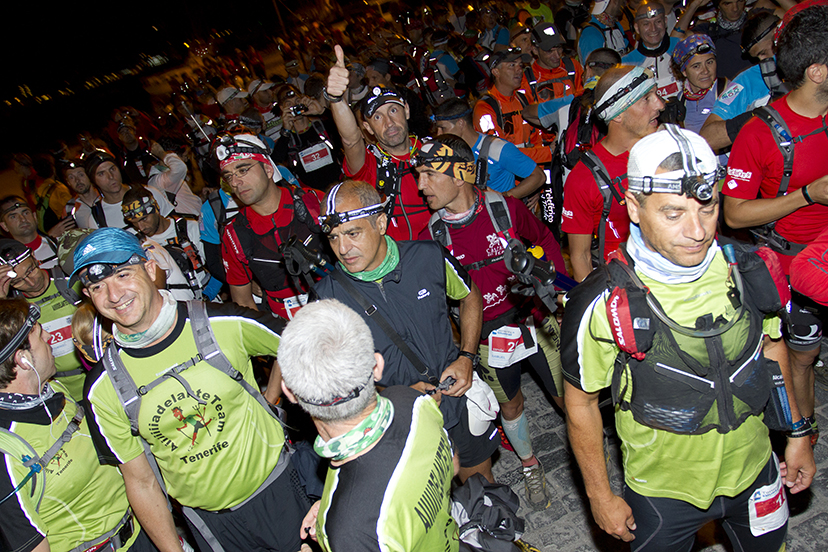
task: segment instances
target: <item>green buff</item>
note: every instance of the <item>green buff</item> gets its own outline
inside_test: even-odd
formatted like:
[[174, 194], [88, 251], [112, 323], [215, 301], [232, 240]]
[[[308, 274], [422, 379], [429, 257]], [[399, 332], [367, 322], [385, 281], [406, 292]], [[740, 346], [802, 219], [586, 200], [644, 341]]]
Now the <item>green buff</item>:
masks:
[[319, 435], [314, 444], [315, 451], [322, 457], [340, 461], [359, 453], [363, 451], [379, 440], [392, 423], [394, 414], [394, 407], [390, 400], [378, 395], [377, 400], [377, 405], [373, 412], [355, 427], [341, 436], [335, 437], [326, 442]]
[[399, 264], [399, 252], [397, 244], [393, 239], [386, 235], [385, 238], [387, 246], [387, 252], [386, 256], [380, 265], [375, 269], [371, 271], [365, 271], [357, 273], [352, 273], [346, 269], [342, 263], [338, 263], [340, 268], [353, 277], [361, 281], [376, 281], [382, 278], [393, 270]]

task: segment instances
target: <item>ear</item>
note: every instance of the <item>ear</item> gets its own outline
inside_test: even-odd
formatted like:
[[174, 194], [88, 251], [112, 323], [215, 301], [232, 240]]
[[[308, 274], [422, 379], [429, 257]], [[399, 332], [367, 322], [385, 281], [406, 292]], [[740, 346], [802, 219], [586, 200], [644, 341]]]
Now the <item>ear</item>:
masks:
[[638, 225], [640, 221], [640, 212], [641, 207], [633, 194], [628, 190], [625, 194], [626, 203], [628, 214], [630, 221]]
[[635, 32], [639, 37], [640, 35], [638, 21], [633, 22], [633, 27]]
[[374, 368], [373, 367], [374, 381], [376, 382], [381, 381], [384, 369], [384, 359], [380, 353], [374, 353], [376, 364]]
[[86, 287], [82, 287], [82, 291], [84, 295], [85, 295], [91, 299], [91, 296], [87, 288]]
[[823, 84], [828, 78], [828, 66], [822, 64], [818, 64], [814, 63], [806, 69], [806, 77], [816, 84], [819, 85]]
[[298, 401], [295, 396], [291, 391], [286, 385], [283, 379], [281, 381], [281, 388], [285, 397], [293, 404], [298, 404]]
[[410, 108], [408, 103], [404, 101], [404, 108], [406, 120], [408, 120], [410, 116]]
[[25, 359], [32, 364], [32, 359], [26, 356], [28, 352], [23, 350], [18, 349], [14, 354], [14, 361], [16, 365], [19, 370], [34, 370], [30, 365], [22, 361]]
[[387, 231], [388, 223], [388, 219], [387, 214], [383, 212], [378, 215], [377, 222], [377, 230], [379, 231], [380, 235], [385, 236]]
[[4, 232], [9, 233], [8, 227], [6, 226], [5, 222], [0, 222], [0, 227]]
[[273, 180], [274, 171], [273, 167], [270, 163], [264, 162], [262, 164], [264, 172], [268, 177], [271, 180]]
[[370, 134], [370, 135], [375, 136], [375, 134], [373, 130], [367, 121], [363, 120], [362, 124], [365, 130], [366, 129]]
[[156, 277], [156, 271], [159, 269], [156, 261], [152, 259], [148, 259], [144, 264], [144, 268], [152, 281], [154, 282]]

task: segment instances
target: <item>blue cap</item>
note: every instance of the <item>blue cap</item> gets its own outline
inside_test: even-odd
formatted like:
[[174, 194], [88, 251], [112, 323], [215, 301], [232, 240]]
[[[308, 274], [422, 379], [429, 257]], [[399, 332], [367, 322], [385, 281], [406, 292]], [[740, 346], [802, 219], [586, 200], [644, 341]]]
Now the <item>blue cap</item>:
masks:
[[76, 247], [73, 255], [74, 267], [70, 280], [72, 286], [79, 279], [79, 272], [84, 268], [93, 264], [102, 264], [119, 265], [127, 262], [135, 255], [147, 260], [147, 255], [140, 242], [136, 236], [124, 230], [116, 228], [102, 228], [83, 239]]

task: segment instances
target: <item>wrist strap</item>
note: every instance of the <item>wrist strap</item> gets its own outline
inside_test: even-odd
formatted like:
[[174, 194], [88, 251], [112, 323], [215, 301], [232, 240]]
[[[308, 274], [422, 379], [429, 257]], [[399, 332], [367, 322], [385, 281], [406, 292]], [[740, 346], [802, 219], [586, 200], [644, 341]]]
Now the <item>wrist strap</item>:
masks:
[[812, 199], [807, 190], [807, 185], [801, 188], [802, 194], [805, 199], [809, 205], [814, 205], [815, 201]]

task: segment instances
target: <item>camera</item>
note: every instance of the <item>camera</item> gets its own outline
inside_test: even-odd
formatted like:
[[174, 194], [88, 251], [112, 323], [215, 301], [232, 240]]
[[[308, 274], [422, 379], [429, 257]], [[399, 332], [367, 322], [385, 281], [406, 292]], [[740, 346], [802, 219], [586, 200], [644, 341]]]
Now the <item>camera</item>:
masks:
[[289, 113], [295, 117], [300, 115], [308, 111], [308, 107], [302, 104], [292, 106], [288, 109]]

